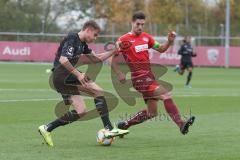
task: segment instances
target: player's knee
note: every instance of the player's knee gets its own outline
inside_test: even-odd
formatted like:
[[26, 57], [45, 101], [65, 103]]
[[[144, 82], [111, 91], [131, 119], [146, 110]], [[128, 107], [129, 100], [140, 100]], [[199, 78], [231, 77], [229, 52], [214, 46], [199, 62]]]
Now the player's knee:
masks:
[[157, 116], [158, 114], [158, 109], [156, 108], [152, 109], [154, 108], [149, 109], [151, 108], [148, 108], [148, 116], [152, 118]]
[[154, 117], [158, 115], [158, 102], [157, 104], [158, 100], [158, 99], [153, 98], [155, 99], [149, 99], [147, 102], [147, 106], [148, 116], [150, 117]]
[[151, 112], [149, 116], [152, 118], [158, 116], [158, 110], [153, 110], [155, 111]]
[[94, 97], [97, 97], [104, 96], [104, 92], [101, 90], [95, 90], [93, 91]]
[[75, 110], [76, 110], [78, 115], [85, 115], [87, 111], [86, 108], [84, 108], [78, 107], [80, 108], [75, 108]]
[[171, 92], [168, 92], [160, 96], [160, 99], [163, 100], [170, 99], [171, 97]]
[[74, 108], [77, 112], [77, 114], [82, 115], [84, 115], [87, 111], [85, 107], [82, 103], [77, 101], [73, 101], [72, 104], [74, 107]]
[[188, 72], [192, 72], [193, 68], [191, 66], [189, 69], [188, 67]]

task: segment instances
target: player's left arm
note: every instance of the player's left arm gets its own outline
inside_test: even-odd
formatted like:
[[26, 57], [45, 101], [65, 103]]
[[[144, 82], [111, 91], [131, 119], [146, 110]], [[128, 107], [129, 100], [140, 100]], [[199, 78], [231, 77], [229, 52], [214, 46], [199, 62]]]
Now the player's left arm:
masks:
[[117, 43], [114, 45], [115, 46], [105, 52], [96, 54], [96, 53], [87, 47], [85, 51], [85, 54], [88, 59], [93, 63], [96, 63], [101, 62], [106, 60], [113, 55], [116, 54], [119, 48], [119, 44]]
[[87, 55], [87, 57], [92, 61], [90, 62], [97, 63], [103, 61], [104, 61], [113, 55], [116, 51], [117, 50], [111, 50], [113, 51], [109, 51], [97, 54], [93, 51], [92, 50], [91, 54]]
[[197, 52], [193, 50], [192, 54], [190, 55], [193, 57], [197, 57]]
[[173, 44], [176, 37], [176, 33], [175, 32], [172, 32], [168, 33], [168, 41], [164, 44], [160, 45], [155, 39], [152, 47], [152, 49], [153, 49], [161, 53], [165, 52], [169, 47]]
[[109, 58], [114, 55], [118, 54], [119, 51], [121, 51], [121, 49], [129, 49], [127, 48], [131, 47], [131, 43], [129, 41], [125, 41], [121, 42], [122, 41], [118, 41], [114, 44], [114, 43], [110, 45], [114, 45], [112, 46], [110, 47], [112, 48], [104, 49], [107, 51], [102, 53], [96, 54], [96, 53], [92, 51], [91, 56], [90, 54], [89, 59], [91, 59], [92, 62], [98, 62], [107, 60]]

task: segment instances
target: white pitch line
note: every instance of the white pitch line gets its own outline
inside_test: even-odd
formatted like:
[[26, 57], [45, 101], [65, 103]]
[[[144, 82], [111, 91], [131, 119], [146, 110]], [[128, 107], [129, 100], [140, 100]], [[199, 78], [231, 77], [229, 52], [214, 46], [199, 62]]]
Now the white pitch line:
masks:
[[27, 91], [32, 92], [44, 92], [53, 91], [55, 90], [49, 89], [15, 89], [11, 88], [13, 89], [9, 88], [5, 88], [7, 89], [1, 88], [0, 87], [0, 91], [19, 91], [19, 92], [23, 91], [24, 92], [26, 91], [29, 92]]
[[[48, 98], [44, 99], [14, 99], [4, 100], [0, 100], [0, 103], [4, 103], [17, 102], [31, 102], [46, 101], [57, 101], [57, 100], [61, 101], [63, 99], [59, 98]], [[240, 95], [235, 94], [237, 95], [175, 95], [177, 94], [173, 95], [173, 97], [240, 97]], [[94, 98], [88, 97], [83, 97], [83, 99], [92, 99]], [[136, 97], [134, 98], [140, 99], [143, 97]], [[122, 99], [119, 96], [116, 98]], [[129, 99], [129, 96], [125, 96], [128, 97]], [[106, 96], [105, 98], [107, 98]]]
[[56, 98], [50, 98], [48, 99], [19, 99], [5, 100], [0, 100], [0, 103], [13, 102], [28, 102], [43, 101], [49, 101], [60, 100]]
[[240, 97], [240, 94], [226, 95], [181, 95], [173, 94], [174, 97]]
[[52, 66], [53, 62], [0, 62], [0, 64], [13, 65], [11, 64], [18, 65], [48, 65]]

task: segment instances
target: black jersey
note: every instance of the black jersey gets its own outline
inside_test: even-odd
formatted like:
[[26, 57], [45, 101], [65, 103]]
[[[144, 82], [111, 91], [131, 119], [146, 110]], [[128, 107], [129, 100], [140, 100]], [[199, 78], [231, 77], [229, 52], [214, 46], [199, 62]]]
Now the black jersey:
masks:
[[62, 56], [67, 57], [70, 62], [73, 66], [76, 64], [78, 59], [81, 54], [91, 54], [92, 50], [87, 47], [89, 46], [85, 43], [87, 42], [82, 42], [79, 37], [77, 33], [69, 33], [63, 40], [60, 44], [59, 48], [58, 48], [56, 56], [54, 62], [54, 68], [58, 66], [60, 64], [59, 60], [61, 55]]
[[181, 62], [192, 62], [192, 57], [194, 56], [193, 51], [193, 49], [191, 45], [186, 43], [184, 43], [181, 47], [178, 52], [179, 55], [181, 55]]

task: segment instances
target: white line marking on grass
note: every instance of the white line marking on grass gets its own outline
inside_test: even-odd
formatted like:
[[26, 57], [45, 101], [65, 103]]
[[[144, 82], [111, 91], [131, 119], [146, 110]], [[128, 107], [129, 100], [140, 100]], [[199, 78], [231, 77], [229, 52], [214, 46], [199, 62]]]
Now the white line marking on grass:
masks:
[[17, 64], [22, 65], [20, 64], [29, 65], [52, 65], [52, 62], [20, 62], [10, 61], [8, 62], [0, 62], [0, 64], [7, 64], [12, 65], [13, 64]]
[[[43, 99], [39, 98], [41, 99], [12, 99], [4, 100], [0, 100], [0, 103], [4, 103], [19, 102], [31, 102], [46, 101], [62, 101], [62, 99], [60, 98], [47, 98]], [[186, 95], [188, 94], [184, 95], [178, 95], [176, 94], [172, 96], [177, 97], [240, 97], [240, 95], [236, 95], [238, 94], [234, 95]], [[94, 99], [91, 97], [83, 97], [83, 99]], [[135, 97], [133, 98], [142, 99], [142, 97], [141, 97]], [[124, 96], [128, 98], [131, 96]], [[118, 95], [117, 98], [121, 99]], [[109, 97], [105, 97], [106, 99]]]
[[50, 98], [48, 99], [19, 99], [5, 100], [0, 100], [0, 103], [15, 102], [27, 102], [42, 101], [51, 101], [60, 100], [56, 98]]
[[240, 97], [240, 95], [239, 94], [227, 95], [181, 95], [173, 94], [174, 97]]
[[0, 87], [0, 91], [17, 91], [22, 92], [22, 91], [26, 92], [24, 91], [31, 92], [46, 92], [53, 91], [55, 90], [49, 89], [15, 89], [11, 88], [13, 89], [9, 88], [5, 88], [7, 89], [1, 88]]

